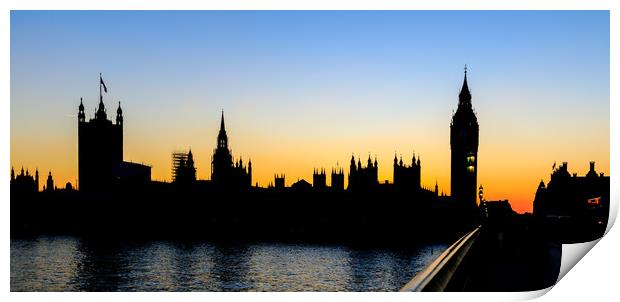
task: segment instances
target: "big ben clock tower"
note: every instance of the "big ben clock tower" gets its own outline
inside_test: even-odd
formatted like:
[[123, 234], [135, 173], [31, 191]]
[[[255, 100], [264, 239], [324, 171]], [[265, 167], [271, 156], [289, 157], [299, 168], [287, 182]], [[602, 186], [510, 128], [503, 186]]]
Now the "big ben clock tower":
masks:
[[457, 205], [473, 209], [476, 205], [477, 183], [477, 158], [479, 139], [479, 127], [476, 116], [472, 108], [471, 97], [467, 82], [467, 66], [465, 66], [465, 72], [463, 85], [459, 95], [459, 100], [458, 107], [452, 118], [450, 129], [451, 159], [451, 194], [453, 200]]

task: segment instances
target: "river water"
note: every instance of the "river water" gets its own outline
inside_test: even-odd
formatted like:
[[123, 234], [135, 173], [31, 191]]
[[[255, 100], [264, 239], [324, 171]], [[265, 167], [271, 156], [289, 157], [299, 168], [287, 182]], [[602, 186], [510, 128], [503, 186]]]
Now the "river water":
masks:
[[397, 291], [445, 249], [447, 244], [427, 244], [404, 250], [361, 248], [333, 245], [282, 244], [267, 243], [255, 244], [218, 244], [203, 242], [188, 242], [154, 241], [138, 243], [103, 243], [89, 242], [73, 237], [42, 237], [34, 239], [12, 239], [10, 245], [10, 291]]

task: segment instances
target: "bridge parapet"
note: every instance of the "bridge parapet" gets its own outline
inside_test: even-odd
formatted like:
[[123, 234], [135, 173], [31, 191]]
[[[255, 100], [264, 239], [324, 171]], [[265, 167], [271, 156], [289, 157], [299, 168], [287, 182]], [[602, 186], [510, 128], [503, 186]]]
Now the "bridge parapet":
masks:
[[439, 291], [445, 291], [448, 286], [455, 275], [461, 263], [474, 243], [480, 232], [481, 226], [479, 226], [463, 236], [443, 252], [437, 259], [427, 266], [402, 288], [399, 290], [402, 292]]

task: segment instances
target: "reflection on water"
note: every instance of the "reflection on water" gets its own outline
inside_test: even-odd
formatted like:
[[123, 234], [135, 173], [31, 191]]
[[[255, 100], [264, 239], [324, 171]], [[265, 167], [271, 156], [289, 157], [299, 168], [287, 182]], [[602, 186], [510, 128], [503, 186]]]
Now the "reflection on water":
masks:
[[289, 244], [272, 244], [227, 245], [207, 243], [182, 243], [161, 241], [126, 244], [95, 243], [70, 237], [44, 237], [30, 240], [11, 240], [11, 291], [394, 291], [399, 289], [426, 265], [432, 261], [447, 246], [442, 244], [427, 245], [411, 250], [357, 249], [344, 246], [332, 246]]

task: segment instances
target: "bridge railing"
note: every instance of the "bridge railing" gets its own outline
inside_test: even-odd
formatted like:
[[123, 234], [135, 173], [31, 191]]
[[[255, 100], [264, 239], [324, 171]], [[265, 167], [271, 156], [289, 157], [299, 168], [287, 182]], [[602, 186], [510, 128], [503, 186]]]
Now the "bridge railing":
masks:
[[402, 288], [400, 290], [401, 292], [438, 291], [444, 291], [447, 287], [462, 261], [478, 236], [481, 226], [479, 226], [463, 236], [443, 252], [437, 259], [427, 266]]

